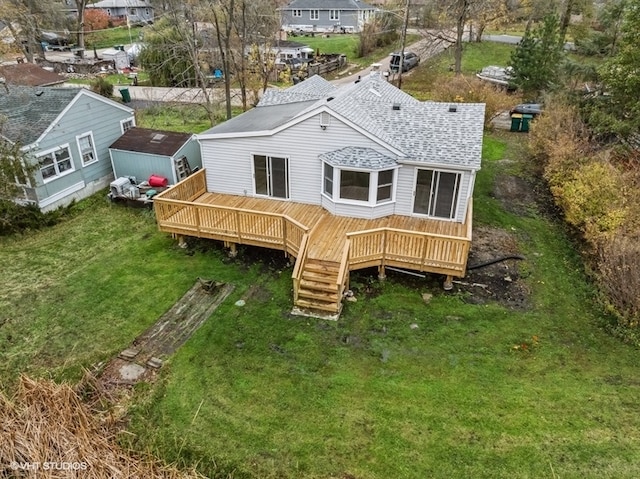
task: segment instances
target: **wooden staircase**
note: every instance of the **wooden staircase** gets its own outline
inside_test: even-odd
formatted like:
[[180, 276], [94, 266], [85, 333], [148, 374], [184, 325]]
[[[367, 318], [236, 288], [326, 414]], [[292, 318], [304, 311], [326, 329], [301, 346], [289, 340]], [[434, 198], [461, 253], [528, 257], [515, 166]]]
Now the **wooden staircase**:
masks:
[[338, 282], [340, 266], [339, 262], [328, 261], [310, 258], [306, 258], [303, 264], [299, 283], [294, 303], [296, 307], [309, 311], [310, 313], [329, 314], [339, 315], [342, 307], [342, 289]]

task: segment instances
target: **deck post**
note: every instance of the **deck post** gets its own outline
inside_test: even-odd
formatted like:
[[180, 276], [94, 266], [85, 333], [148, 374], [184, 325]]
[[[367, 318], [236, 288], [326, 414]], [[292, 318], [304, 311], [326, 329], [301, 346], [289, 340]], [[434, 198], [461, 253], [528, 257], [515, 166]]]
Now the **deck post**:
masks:
[[230, 250], [229, 255], [231, 257], [235, 257], [237, 256], [237, 252], [236, 243], [230, 242], [229, 245]]
[[445, 291], [449, 291], [453, 289], [453, 276], [451, 275], [447, 275], [444, 282], [443, 287], [443, 288]]
[[382, 264], [378, 266], [378, 278], [380, 281], [384, 281], [386, 278], [386, 269], [383, 260], [383, 263]]

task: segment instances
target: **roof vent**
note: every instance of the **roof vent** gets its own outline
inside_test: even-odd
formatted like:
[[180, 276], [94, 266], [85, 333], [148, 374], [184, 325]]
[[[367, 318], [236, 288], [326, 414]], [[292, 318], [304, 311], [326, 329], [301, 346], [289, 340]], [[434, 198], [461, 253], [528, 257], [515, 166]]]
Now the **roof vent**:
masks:
[[167, 136], [161, 133], [157, 133], [153, 135], [151, 139], [151, 143], [159, 143], [163, 141], [166, 137]]
[[452, 113], [458, 112], [457, 111], [457, 106], [455, 105], [450, 105], [448, 111]]
[[44, 92], [43, 90], [37, 90], [35, 93], [36, 96], [40, 97]]
[[401, 105], [398, 103], [394, 103], [392, 106], [392, 110], [397, 111], [399, 111], [401, 109]]
[[335, 97], [329, 97], [325, 100], [328, 102], [332, 101], [334, 98]]

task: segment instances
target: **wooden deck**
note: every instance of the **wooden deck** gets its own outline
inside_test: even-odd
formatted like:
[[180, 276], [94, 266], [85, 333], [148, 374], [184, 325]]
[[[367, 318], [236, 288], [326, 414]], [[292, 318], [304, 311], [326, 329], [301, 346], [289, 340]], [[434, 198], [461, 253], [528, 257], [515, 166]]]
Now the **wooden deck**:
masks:
[[247, 244], [281, 250], [297, 259], [293, 274], [294, 288], [294, 303], [302, 308], [339, 313], [343, 293], [348, 287], [348, 271], [375, 266], [379, 267], [382, 277], [387, 266], [446, 275], [449, 282], [452, 276], [464, 277], [471, 238], [471, 206], [465, 223], [418, 218], [395, 215], [373, 220], [334, 216], [321, 207], [286, 201], [211, 193], [206, 191], [205, 171], [201, 170], [153, 199], [159, 230], [179, 235], [207, 238], [223, 241], [233, 248], [238, 244]]

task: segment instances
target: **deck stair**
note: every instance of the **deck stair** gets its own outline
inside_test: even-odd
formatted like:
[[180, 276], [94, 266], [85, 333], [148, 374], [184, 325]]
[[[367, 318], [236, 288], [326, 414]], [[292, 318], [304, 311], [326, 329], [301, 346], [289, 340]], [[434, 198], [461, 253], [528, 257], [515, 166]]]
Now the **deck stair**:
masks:
[[307, 310], [335, 314], [339, 314], [342, 306], [341, 289], [338, 283], [338, 279], [340, 263], [336, 262], [309, 258], [306, 258], [301, 275], [295, 306]]

